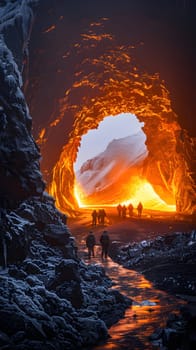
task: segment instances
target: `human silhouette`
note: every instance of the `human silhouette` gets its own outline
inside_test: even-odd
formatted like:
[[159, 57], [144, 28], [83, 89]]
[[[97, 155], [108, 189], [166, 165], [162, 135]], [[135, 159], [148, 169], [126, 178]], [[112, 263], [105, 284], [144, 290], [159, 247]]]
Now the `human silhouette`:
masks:
[[91, 213], [92, 217], [92, 226], [96, 226], [97, 224], [97, 219], [98, 215], [96, 210], [93, 210], [92, 215]]
[[104, 209], [102, 209], [101, 212], [101, 224], [104, 225], [105, 223], [105, 221], [106, 213]]
[[110, 239], [107, 231], [103, 231], [103, 232], [100, 238], [100, 241], [102, 249], [101, 256], [103, 260], [103, 258], [107, 259], [108, 255], [108, 252], [110, 243]]
[[129, 216], [132, 217], [133, 215], [133, 210], [134, 208], [131, 202], [128, 206]]
[[98, 212], [97, 217], [99, 225], [100, 224], [101, 224], [102, 215], [102, 211], [101, 208]]
[[141, 217], [143, 209], [143, 206], [141, 202], [140, 201], [137, 207], [138, 215], [138, 217]]
[[122, 213], [122, 205], [120, 204], [118, 204], [117, 208], [118, 216], [121, 217]]
[[122, 217], [125, 218], [126, 218], [127, 207], [124, 205], [122, 207]]
[[88, 256], [90, 260], [91, 256], [95, 257], [93, 256], [95, 256], [94, 251], [94, 247], [96, 243], [96, 240], [94, 235], [92, 231], [90, 231], [86, 238], [86, 245], [88, 249]]

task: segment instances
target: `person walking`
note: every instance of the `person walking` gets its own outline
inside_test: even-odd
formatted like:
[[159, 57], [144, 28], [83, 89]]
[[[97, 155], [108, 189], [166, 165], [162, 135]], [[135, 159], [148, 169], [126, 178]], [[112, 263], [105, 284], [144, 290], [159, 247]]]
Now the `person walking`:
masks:
[[122, 205], [120, 204], [118, 204], [117, 208], [118, 216], [121, 217], [122, 211]]
[[132, 217], [133, 215], [133, 210], [134, 208], [131, 202], [128, 206], [129, 216]]
[[91, 256], [95, 257], [94, 249], [96, 242], [95, 236], [94, 235], [92, 231], [91, 230], [86, 238], [86, 245], [88, 249], [88, 257], [90, 260]]
[[97, 219], [98, 215], [96, 210], [93, 210], [92, 215], [92, 226], [96, 226], [97, 224]]
[[140, 201], [137, 207], [138, 215], [139, 218], [141, 218], [143, 209], [143, 206], [141, 202]]
[[109, 247], [110, 243], [110, 239], [108, 233], [108, 231], [103, 231], [103, 232], [100, 238], [100, 241], [102, 249], [101, 256], [103, 260], [103, 258], [107, 259], [108, 255]]

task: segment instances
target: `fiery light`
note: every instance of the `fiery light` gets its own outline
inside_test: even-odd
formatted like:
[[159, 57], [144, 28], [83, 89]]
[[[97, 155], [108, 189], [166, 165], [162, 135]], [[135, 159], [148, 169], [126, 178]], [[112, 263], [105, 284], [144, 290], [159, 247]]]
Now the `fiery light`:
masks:
[[[72, 86], [65, 92], [65, 96], [59, 101], [60, 105], [58, 116], [58, 123], [51, 123], [51, 126], [61, 127], [61, 121], [65, 118], [73, 118], [72, 130], [69, 135], [69, 141], [62, 149], [59, 159], [53, 168], [52, 180], [48, 190], [55, 197], [58, 208], [64, 211], [74, 212], [82, 202], [80, 191], [74, 189], [74, 174], [73, 165], [75, 161], [82, 136], [91, 129], [97, 128], [100, 122], [108, 115], [117, 115], [121, 113], [131, 113], [136, 115], [140, 122], [144, 122], [145, 125], [143, 129], [147, 137], [146, 143], [149, 153], [144, 165], [143, 174], [145, 181], [141, 187], [144, 195], [155, 200], [156, 194], [159, 199], [159, 207], [164, 207], [164, 202], [174, 198], [177, 205], [177, 210], [185, 212], [193, 212], [194, 208], [192, 204], [195, 197], [194, 184], [189, 170], [188, 161], [193, 151], [190, 140], [186, 134], [182, 141], [178, 134], [182, 131], [178, 123], [176, 114], [172, 111], [169, 93], [157, 74], [149, 75], [139, 70], [134, 63], [133, 45], [118, 45], [110, 33], [101, 33], [104, 27], [92, 24], [89, 30], [81, 35], [81, 41], [73, 45], [71, 55], [81, 63], [73, 73], [74, 80]], [[136, 201], [143, 195], [138, 192], [138, 197], [129, 198]], [[154, 202], [148, 199], [145, 204], [151, 206]], [[174, 210], [174, 207], [167, 207], [167, 210]], [[107, 38], [107, 45], [103, 44]], [[94, 33], [97, 27], [98, 33]], [[103, 24], [104, 19], [99, 22]]]
[[45, 33], [48, 33], [54, 30], [56, 27], [57, 26], [53, 25], [51, 26], [47, 29], [43, 32]]
[[36, 141], [39, 145], [43, 145], [41, 144], [45, 143], [46, 139], [45, 136], [46, 132], [46, 128], [43, 128], [40, 132], [38, 136], [38, 139]]
[[[132, 203], [135, 209], [141, 200], [145, 209], [160, 210], [158, 211], [176, 212], [176, 204], [171, 205], [162, 200], [158, 194], [155, 191], [150, 183], [145, 180], [140, 179], [139, 177], [135, 177], [131, 182], [131, 183], [127, 184], [127, 198], [129, 199], [124, 200], [120, 196], [117, 198], [113, 197], [111, 192], [110, 197], [105, 197], [105, 203], [103, 198], [100, 206], [107, 207], [108, 206], [115, 207], [120, 203], [127, 206]], [[94, 207], [99, 206], [88, 199], [87, 194], [86, 196], [85, 191], [76, 181], [74, 188], [74, 193], [80, 208], [90, 207]], [[113, 198], [113, 203], [108, 204], [108, 198]]]

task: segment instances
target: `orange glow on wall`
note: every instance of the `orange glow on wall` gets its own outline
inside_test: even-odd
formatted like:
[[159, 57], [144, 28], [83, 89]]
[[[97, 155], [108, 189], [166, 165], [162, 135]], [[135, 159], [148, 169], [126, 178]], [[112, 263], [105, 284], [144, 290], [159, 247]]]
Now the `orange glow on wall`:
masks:
[[[146, 143], [149, 153], [144, 165], [142, 177], [144, 181], [140, 187], [146, 200], [146, 205], [151, 206], [150, 192], [153, 199], [157, 195], [160, 200], [159, 209], [166, 203], [181, 212], [190, 213], [194, 211], [193, 201], [195, 197], [194, 186], [188, 164], [195, 146], [195, 140], [189, 138], [186, 132], [182, 130], [178, 122], [177, 115], [173, 112], [168, 91], [161, 80], [158, 73], [150, 75], [140, 70], [136, 66], [133, 58], [134, 54], [134, 46], [118, 45], [110, 33], [101, 33], [104, 20], [100, 21], [100, 26], [96, 25], [81, 36], [81, 41], [73, 46], [73, 51], [70, 55], [75, 55], [81, 63], [74, 73], [74, 81], [59, 103], [59, 109], [58, 122], [51, 123], [52, 127], [60, 127], [62, 120], [71, 116], [74, 120], [67, 144], [62, 149], [59, 158], [53, 169], [52, 180], [48, 189], [50, 194], [56, 198], [56, 204], [59, 209], [72, 215], [82, 202], [81, 191], [74, 187], [75, 181], [73, 166], [76, 159], [82, 136], [92, 129], [96, 129], [101, 121], [108, 115], [114, 116], [123, 113], [130, 113], [135, 114], [140, 122], [144, 122], [143, 129], [147, 138]], [[137, 194], [131, 201], [137, 201]], [[183, 138], [179, 137], [183, 132]], [[114, 197], [113, 202], [117, 203]], [[175, 203], [170, 200], [174, 199]]]

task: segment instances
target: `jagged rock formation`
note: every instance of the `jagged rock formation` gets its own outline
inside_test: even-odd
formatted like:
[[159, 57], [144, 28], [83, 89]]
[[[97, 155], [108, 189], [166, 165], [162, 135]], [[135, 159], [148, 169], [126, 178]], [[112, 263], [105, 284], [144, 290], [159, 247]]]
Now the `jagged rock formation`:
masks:
[[119, 263], [126, 267], [126, 268], [135, 269], [141, 272], [160, 289], [164, 289], [176, 294], [195, 295], [196, 288], [195, 277], [196, 247], [196, 232], [194, 229], [193, 231], [184, 233], [179, 232], [162, 235], [157, 236], [155, 239], [150, 239], [139, 242], [130, 243], [125, 246], [121, 246], [117, 243], [114, 243], [111, 252], [112, 257]]
[[[1, 9], [1, 21], [0, 28], [1, 32], [0, 43], [0, 86], [1, 90], [0, 103], [0, 157], [1, 161], [0, 176], [1, 189], [0, 190], [0, 204], [4, 207], [15, 207], [22, 200], [31, 196], [41, 196], [45, 186], [40, 171], [39, 165], [40, 155], [39, 150], [32, 137], [31, 132], [31, 119], [22, 90], [23, 85], [21, 72], [22, 68], [22, 60], [27, 47], [28, 35], [32, 18], [32, 11], [25, 1], [21, 1], [15, 3], [9, 2], [5, 8]], [[16, 45], [17, 41], [21, 45]]]
[[28, 42], [33, 16], [32, 7], [37, 1], [26, 1], [22, 0], [1, 2], [0, 12], [1, 16], [0, 59], [0, 85], [1, 89], [0, 100], [0, 203], [1, 214], [0, 231], [0, 349], [77, 349], [91, 345], [108, 336], [107, 327], [119, 319], [130, 302], [115, 291], [110, 290], [111, 282], [106, 276], [102, 268], [95, 266], [87, 266], [77, 258], [75, 242], [65, 222], [65, 216], [55, 208], [54, 200], [44, 192], [45, 185], [39, 168], [40, 152], [31, 135], [31, 119], [22, 90], [22, 73], [24, 66], [23, 58], [27, 55]]

